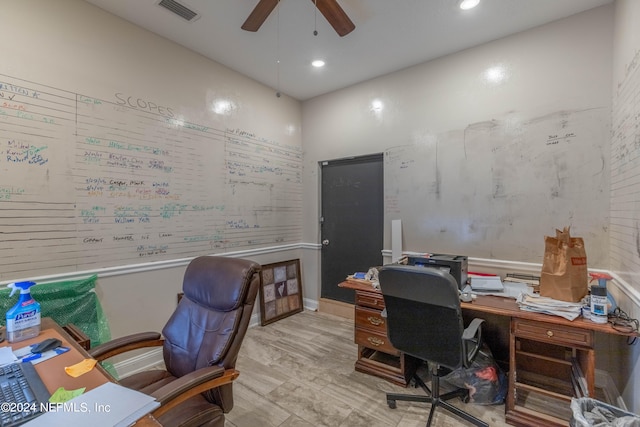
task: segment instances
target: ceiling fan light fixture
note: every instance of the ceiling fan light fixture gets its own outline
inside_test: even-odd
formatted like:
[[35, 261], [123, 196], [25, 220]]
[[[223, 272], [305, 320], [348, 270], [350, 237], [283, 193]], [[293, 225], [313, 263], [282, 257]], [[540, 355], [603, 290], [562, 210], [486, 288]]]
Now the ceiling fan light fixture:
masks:
[[480, 0], [461, 0], [459, 4], [460, 9], [464, 10], [468, 10], [473, 8], [477, 6], [480, 2]]
[[325, 63], [326, 62], [320, 59], [316, 59], [311, 62], [311, 65], [316, 68], [319, 68], [324, 67]]

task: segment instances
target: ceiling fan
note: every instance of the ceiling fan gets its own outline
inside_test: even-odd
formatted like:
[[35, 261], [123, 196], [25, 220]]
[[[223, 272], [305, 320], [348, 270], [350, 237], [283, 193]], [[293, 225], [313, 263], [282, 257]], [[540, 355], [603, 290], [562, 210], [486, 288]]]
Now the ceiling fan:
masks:
[[[336, 31], [341, 38], [355, 29], [355, 26], [336, 0], [310, 0], [314, 4]], [[259, 0], [257, 4], [249, 16], [240, 28], [248, 31], [256, 32], [279, 3], [279, 0]]]

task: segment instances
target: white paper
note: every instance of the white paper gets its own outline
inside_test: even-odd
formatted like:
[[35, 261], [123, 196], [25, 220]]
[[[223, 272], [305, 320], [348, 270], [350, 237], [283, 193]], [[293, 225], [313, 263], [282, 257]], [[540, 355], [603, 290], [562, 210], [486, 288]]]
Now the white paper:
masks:
[[473, 292], [474, 295], [493, 295], [497, 296], [510, 298], [518, 300], [522, 295], [534, 295], [533, 287], [525, 283], [511, 282], [505, 281], [501, 284], [503, 284], [504, 289], [499, 291], [485, 291]]
[[38, 355], [33, 355], [30, 350], [32, 347], [28, 346], [17, 350], [13, 352], [19, 361], [24, 362], [25, 358], [34, 365], [52, 358], [65, 353], [69, 351], [69, 347], [64, 347], [62, 346], [55, 349], [46, 351]]
[[136, 421], [152, 411], [160, 405], [154, 398], [140, 392], [109, 382], [79, 396], [63, 404], [51, 405], [50, 411], [28, 422], [23, 426], [35, 427], [39, 426], [56, 427], [81, 426], [102, 427], [126, 427], [131, 425]]
[[14, 354], [11, 347], [4, 347], [0, 348], [0, 366], [4, 366], [18, 361], [17, 357]]
[[518, 304], [521, 310], [543, 313], [546, 314], [559, 316], [572, 321], [580, 315], [582, 304], [562, 301], [535, 295], [527, 295], [523, 294], [518, 299]]
[[533, 295], [534, 293], [533, 287], [526, 283], [512, 282], [503, 282], [504, 290], [504, 296], [507, 296], [516, 299], [522, 294], [529, 295]]

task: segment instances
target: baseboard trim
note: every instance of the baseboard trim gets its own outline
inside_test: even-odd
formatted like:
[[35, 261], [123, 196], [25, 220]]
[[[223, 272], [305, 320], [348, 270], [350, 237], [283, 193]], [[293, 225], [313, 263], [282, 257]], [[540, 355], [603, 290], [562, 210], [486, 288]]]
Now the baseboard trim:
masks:
[[[614, 278], [611, 282], [613, 286], [617, 287], [620, 292], [625, 295], [629, 302], [631, 302], [637, 309], [640, 313], [640, 292], [634, 288], [627, 282], [623, 280], [620, 276], [611, 272], [607, 272]], [[625, 311], [630, 309], [626, 308]], [[630, 313], [634, 313], [631, 310]]]
[[320, 298], [318, 311], [324, 313], [334, 315], [348, 319], [353, 320], [355, 319], [354, 306], [351, 304], [339, 301], [332, 300], [324, 298]]
[[140, 372], [148, 370], [163, 363], [163, 354], [162, 347], [155, 347], [153, 349], [113, 364], [114, 369], [116, 370], [117, 374], [120, 379], [134, 374]]

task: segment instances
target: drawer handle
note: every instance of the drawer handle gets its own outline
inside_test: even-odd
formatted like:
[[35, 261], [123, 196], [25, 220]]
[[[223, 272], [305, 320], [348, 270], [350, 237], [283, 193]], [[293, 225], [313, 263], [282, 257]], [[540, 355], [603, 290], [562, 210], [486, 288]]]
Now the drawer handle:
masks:
[[384, 320], [378, 317], [370, 316], [366, 319], [373, 325], [378, 326], [384, 323]]
[[554, 334], [553, 331], [549, 330], [548, 329], [547, 333], [546, 333], [549, 338], [553, 337]]
[[368, 337], [367, 339], [372, 345], [377, 347], [385, 344], [384, 340], [382, 340], [376, 337]]

